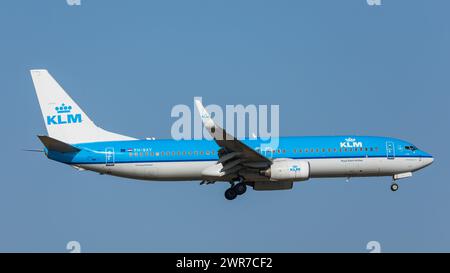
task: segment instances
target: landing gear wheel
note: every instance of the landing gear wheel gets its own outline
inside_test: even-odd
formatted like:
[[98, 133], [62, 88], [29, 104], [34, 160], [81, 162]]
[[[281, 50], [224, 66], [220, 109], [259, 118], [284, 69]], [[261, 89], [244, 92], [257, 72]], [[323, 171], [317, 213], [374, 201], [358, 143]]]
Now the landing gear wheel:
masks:
[[230, 188], [225, 191], [225, 198], [228, 200], [233, 200], [237, 197], [237, 193], [234, 188]]
[[245, 193], [247, 189], [247, 187], [245, 183], [242, 182], [237, 184], [234, 187], [234, 189], [237, 194], [237, 195], [241, 195]]
[[399, 187], [398, 184], [394, 183], [391, 185], [391, 191], [395, 192], [396, 191], [397, 191]]

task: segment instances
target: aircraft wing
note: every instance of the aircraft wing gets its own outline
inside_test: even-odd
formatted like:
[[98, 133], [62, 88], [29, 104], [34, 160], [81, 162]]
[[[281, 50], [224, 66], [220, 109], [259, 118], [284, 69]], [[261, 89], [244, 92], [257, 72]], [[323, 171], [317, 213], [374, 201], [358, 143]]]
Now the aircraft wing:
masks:
[[262, 169], [269, 167], [272, 163], [271, 160], [261, 154], [233, 136], [229, 134], [222, 128], [214, 122], [200, 100], [195, 100], [195, 104], [202, 119], [203, 124], [218, 145], [222, 148], [219, 157], [218, 163], [223, 164], [222, 172], [229, 174], [236, 173], [245, 168]]

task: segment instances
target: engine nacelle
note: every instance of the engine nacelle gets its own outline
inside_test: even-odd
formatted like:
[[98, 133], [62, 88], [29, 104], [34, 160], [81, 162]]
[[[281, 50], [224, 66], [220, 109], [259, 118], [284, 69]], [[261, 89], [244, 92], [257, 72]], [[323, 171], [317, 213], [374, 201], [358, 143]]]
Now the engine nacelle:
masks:
[[310, 177], [310, 166], [308, 161], [298, 160], [281, 160], [279, 161], [274, 161], [269, 169], [268, 169], [263, 173], [268, 177], [269, 177], [271, 181], [307, 181]]

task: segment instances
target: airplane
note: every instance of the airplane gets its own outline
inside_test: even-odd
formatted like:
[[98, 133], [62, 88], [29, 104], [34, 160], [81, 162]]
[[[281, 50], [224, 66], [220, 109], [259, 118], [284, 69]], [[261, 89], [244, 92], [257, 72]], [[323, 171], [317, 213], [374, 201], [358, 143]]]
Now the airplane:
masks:
[[263, 141], [259, 138], [240, 140], [229, 134], [214, 121], [198, 99], [194, 102], [202, 119], [203, 125], [212, 136], [212, 140], [139, 139], [107, 131], [97, 126], [46, 70], [41, 69], [30, 71], [48, 134], [38, 136], [45, 148], [42, 150], [49, 159], [69, 165], [79, 170], [87, 170], [99, 173], [132, 179], [162, 181], [201, 181], [201, 184], [212, 184], [216, 182], [227, 182], [231, 185], [225, 192], [225, 198], [230, 201], [245, 193], [249, 186], [257, 191], [280, 190], [292, 189], [295, 182], [306, 181], [313, 178], [331, 178], [372, 177], [392, 176], [391, 191], [398, 191], [397, 180], [411, 177], [412, 173], [428, 166], [433, 162], [434, 157], [409, 142], [391, 137], [357, 136], [318, 136], [278, 137], [278, 147], [267, 147], [261, 149]]

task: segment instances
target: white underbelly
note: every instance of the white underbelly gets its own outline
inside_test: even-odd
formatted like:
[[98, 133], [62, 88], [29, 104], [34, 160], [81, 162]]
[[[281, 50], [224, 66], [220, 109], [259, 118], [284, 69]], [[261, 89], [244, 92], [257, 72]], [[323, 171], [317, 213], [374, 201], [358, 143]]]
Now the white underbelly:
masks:
[[102, 173], [128, 178], [145, 180], [166, 181], [200, 180], [202, 180], [201, 172], [208, 167], [216, 163], [212, 161], [193, 161], [191, 162], [162, 162], [140, 163], [117, 163], [111, 166], [107, 166], [104, 164], [88, 164], [80, 165], [79, 167], [89, 170]]
[[394, 159], [382, 158], [344, 158], [322, 159], [310, 159], [310, 168], [311, 178], [328, 177], [376, 176], [389, 176], [400, 173], [414, 171], [421, 167], [421, 159], [417, 158], [400, 158], [398, 157]]
[[[304, 159], [310, 163], [310, 178], [332, 177], [375, 176], [391, 176], [395, 174], [414, 171], [422, 167], [422, 163], [420, 158], [397, 158], [393, 159], [381, 158], [326, 158], [322, 159]], [[138, 163], [117, 163], [111, 166], [107, 166], [104, 164], [87, 164], [79, 165], [79, 167], [96, 172], [134, 179], [162, 181], [179, 181], [202, 180], [202, 171], [216, 163], [213, 161], [192, 161], [190, 162], [160, 162]]]

